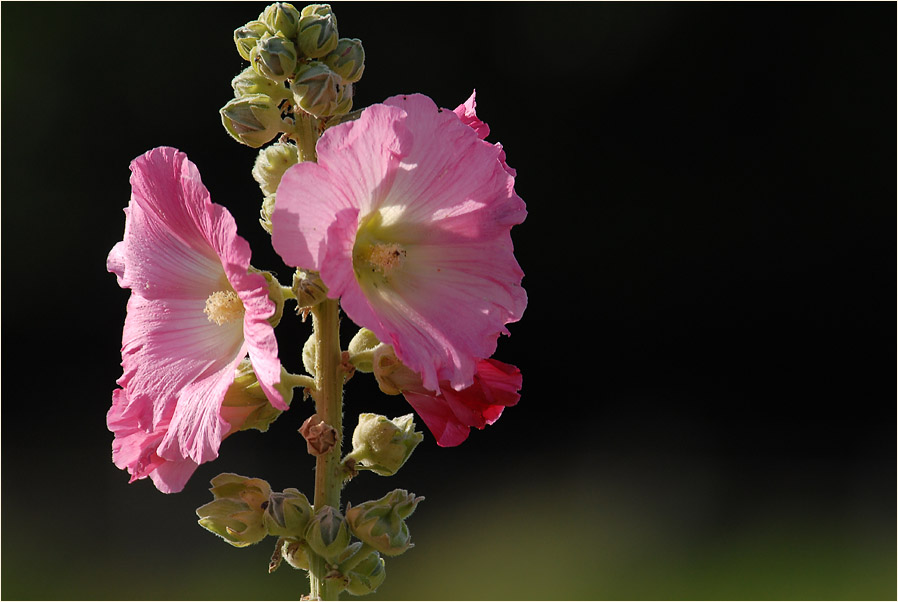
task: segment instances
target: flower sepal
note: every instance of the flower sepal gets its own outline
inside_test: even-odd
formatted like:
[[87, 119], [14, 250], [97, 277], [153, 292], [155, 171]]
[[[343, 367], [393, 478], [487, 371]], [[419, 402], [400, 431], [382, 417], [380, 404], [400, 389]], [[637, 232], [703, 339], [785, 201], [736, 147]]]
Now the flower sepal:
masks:
[[396, 489], [379, 500], [366, 502], [357, 506], [348, 506], [346, 512], [346, 521], [354, 535], [384, 555], [393, 556], [402, 554], [411, 546], [410, 533], [405, 521], [414, 511], [417, 505], [425, 499], [401, 489]]
[[[279, 417], [282, 411], [272, 406], [258, 381], [250, 360], [246, 358], [240, 362], [235, 370], [234, 382], [230, 385], [222, 401], [221, 414], [231, 425], [231, 432], [253, 429], [265, 432], [273, 421]], [[274, 385], [275, 389], [281, 393], [285, 404], [290, 405], [293, 395], [293, 389], [283, 384], [287, 373], [282, 366], [280, 382]]]
[[211, 483], [214, 500], [196, 509], [200, 525], [219, 536], [235, 547], [243, 547], [259, 542], [267, 536], [268, 532], [263, 522], [264, 508], [268, 501], [271, 491], [269, 484], [263, 480], [245, 477], [231, 473], [223, 473], [212, 479]]

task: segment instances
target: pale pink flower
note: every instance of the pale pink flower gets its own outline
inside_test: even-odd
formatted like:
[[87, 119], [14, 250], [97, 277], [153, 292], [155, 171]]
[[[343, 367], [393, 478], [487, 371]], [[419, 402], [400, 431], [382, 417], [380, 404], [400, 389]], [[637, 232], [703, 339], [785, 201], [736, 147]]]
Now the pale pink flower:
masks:
[[460, 390], [473, 384], [477, 360], [493, 355], [499, 333], [508, 334], [505, 324], [519, 320], [526, 306], [526, 294], [520, 284], [523, 274], [514, 257], [510, 229], [526, 217], [525, 205], [514, 191], [514, 177], [503, 167], [500, 149], [483, 140], [452, 111], [439, 109], [426, 95], [393, 96], [382, 104], [368, 107], [358, 120], [329, 128], [317, 144], [318, 163], [301, 163], [288, 169], [281, 182], [272, 219], [274, 248], [289, 265], [319, 271], [331, 298], [340, 298], [343, 309], [353, 321], [372, 330], [382, 342], [392, 345], [401, 361], [421, 375], [425, 388], [438, 392], [443, 381]]
[[274, 330], [267, 320], [275, 311], [264, 277], [249, 272], [250, 250], [248, 243], [237, 235], [235, 221], [223, 206], [212, 203], [194, 164], [176, 149], [163, 147], [149, 151], [131, 163], [132, 198], [127, 209], [124, 239], [111, 250], [106, 264], [123, 288], [132, 289], [123, 333], [122, 356], [123, 373], [106, 421], [114, 433], [113, 460], [118, 467], [128, 470], [134, 480], [149, 476], [161, 492], [179, 492], [198, 465], [216, 458], [222, 439], [241, 426], [243, 417], [221, 407], [226, 391], [234, 381], [236, 365], [249, 354], [260, 385], [274, 407], [285, 410], [284, 398], [274, 387], [281, 377]]
[[437, 440], [438, 445], [445, 447], [457, 446], [467, 439], [471, 427], [481, 429], [499, 419], [505, 407], [513, 406], [519, 401], [522, 378], [520, 370], [515, 366], [492, 359], [477, 360], [472, 385], [461, 390], [455, 390], [445, 381], [441, 382], [439, 390], [434, 393], [423, 387], [421, 376], [397, 361], [392, 349], [384, 345], [375, 352], [374, 372], [381, 389], [388, 394], [401, 393], [423, 420]]

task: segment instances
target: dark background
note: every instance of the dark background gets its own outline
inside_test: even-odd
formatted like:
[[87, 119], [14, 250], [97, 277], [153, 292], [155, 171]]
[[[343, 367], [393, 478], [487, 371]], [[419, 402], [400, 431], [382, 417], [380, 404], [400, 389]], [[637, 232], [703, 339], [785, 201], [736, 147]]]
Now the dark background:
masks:
[[[355, 106], [367, 106], [399, 93], [421, 92], [452, 109], [477, 88], [478, 113], [505, 147], [530, 217], [512, 232], [530, 300], [525, 316], [500, 343], [496, 358], [522, 367], [523, 399], [494, 425], [453, 449], [438, 449], [430, 433], [405, 468], [389, 481], [365, 474], [348, 485], [343, 498], [356, 503], [401, 486], [428, 497], [410, 521], [416, 549], [387, 563], [387, 581], [373, 598], [895, 599], [895, 321], [896, 8], [893, 3], [607, 4], [336, 4], [341, 36], [362, 38], [368, 59]], [[217, 110], [232, 97], [228, 81], [244, 67], [230, 39], [233, 29], [256, 17], [266, 4], [5, 3], [2, 7], [2, 352], [2, 597], [87, 599], [296, 598], [308, 591], [301, 574], [287, 567], [267, 576], [271, 541], [246, 549], [231, 548], [195, 524], [194, 509], [209, 500], [207, 480], [223, 471], [266, 478], [276, 490], [294, 486], [311, 493], [313, 464], [295, 430], [312, 409], [299, 401], [265, 433], [240, 433], [224, 442], [219, 460], [201, 467], [181, 494], [167, 495], [113, 467], [105, 416], [120, 369], [119, 346], [127, 296], [104, 267], [107, 252], [122, 236], [131, 159], [156, 145], [176, 145], [196, 163], [215, 202], [228, 206], [253, 248], [253, 264], [289, 276], [256, 220], [261, 196], [249, 173], [256, 151], [232, 142], [221, 126]], [[377, 392], [371, 378], [360, 374], [347, 386], [347, 426], [361, 410], [403, 415], [409, 406]], [[293, 368], [309, 327], [287, 317], [277, 331], [285, 363]]]

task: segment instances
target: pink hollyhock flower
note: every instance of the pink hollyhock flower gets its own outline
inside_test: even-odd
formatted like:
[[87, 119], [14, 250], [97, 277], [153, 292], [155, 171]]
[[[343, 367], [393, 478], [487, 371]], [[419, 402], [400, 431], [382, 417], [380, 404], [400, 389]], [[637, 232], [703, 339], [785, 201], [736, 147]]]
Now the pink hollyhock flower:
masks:
[[216, 458], [221, 440], [242, 425], [241, 408], [222, 408], [222, 402], [240, 361], [248, 354], [261, 387], [273, 406], [284, 411], [288, 407], [275, 387], [281, 376], [273, 327], [266, 321], [276, 310], [268, 295], [268, 286], [262, 275], [249, 273], [250, 251], [248, 243], [237, 235], [235, 221], [223, 206], [212, 203], [194, 164], [176, 149], [163, 147], [149, 151], [131, 163], [132, 196], [126, 212], [125, 236], [110, 252], [106, 267], [116, 274], [120, 287], [132, 289], [123, 333], [122, 356], [123, 373], [106, 421], [114, 435], [113, 459], [117, 467], [129, 470], [133, 481], [149, 476], [161, 492], [179, 492], [199, 464]]
[[440, 390], [434, 393], [423, 387], [421, 377], [399, 362], [390, 346], [382, 345], [374, 353], [374, 372], [382, 391], [389, 394], [402, 393], [414, 410], [419, 414], [435, 437], [439, 446], [450, 447], [458, 445], [468, 438], [470, 427], [481, 429], [499, 419], [504, 408], [515, 405], [520, 398], [519, 391], [522, 385], [522, 375], [517, 367], [493, 359], [477, 360], [472, 385], [459, 391], [454, 389], [446, 381], [440, 382]]
[[527, 304], [526, 294], [520, 284], [523, 274], [514, 257], [510, 229], [526, 217], [525, 205], [514, 191], [514, 178], [501, 163], [501, 149], [485, 142], [452, 111], [442, 110], [424, 95], [393, 96], [382, 104], [368, 107], [358, 120], [329, 128], [317, 143], [318, 163], [301, 163], [288, 169], [281, 182], [272, 219], [274, 248], [289, 265], [319, 271], [330, 298], [340, 298], [343, 309], [353, 321], [372, 330], [381, 341], [393, 346], [400, 360], [421, 375], [424, 388], [439, 391], [444, 381], [457, 391], [473, 385], [478, 359], [493, 355], [499, 333], [508, 334], [505, 324], [519, 320]]

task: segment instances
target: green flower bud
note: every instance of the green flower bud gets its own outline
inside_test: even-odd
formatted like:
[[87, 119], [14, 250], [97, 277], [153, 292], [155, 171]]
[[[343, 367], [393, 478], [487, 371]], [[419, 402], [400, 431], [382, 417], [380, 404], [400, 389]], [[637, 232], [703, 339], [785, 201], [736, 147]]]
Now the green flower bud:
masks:
[[265, 34], [250, 52], [250, 61], [253, 68], [257, 73], [274, 81], [283, 82], [292, 75], [296, 67], [297, 59], [294, 43], [280, 35], [273, 35]]
[[281, 551], [283, 559], [287, 561], [294, 569], [309, 570], [309, 560], [305, 550], [299, 541], [288, 539], [283, 542]]
[[373, 351], [380, 343], [375, 334], [371, 331], [365, 328], [361, 328], [351, 340], [347, 349], [350, 355], [350, 361], [358, 371], [365, 373], [369, 373], [373, 371]]
[[361, 41], [353, 38], [341, 38], [338, 42], [336, 49], [327, 55], [323, 60], [342, 80], [343, 83], [353, 83], [357, 82], [361, 79], [364, 69], [365, 54]]
[[292, 38], [295, 36], [300, 17], [300, 13], [292, 4], [277, 2], [267, 7], [260, 15], [259, 20], [267, 25], [272, 32], [279, 33], [288, 38]]
[[252, 21], [234, 31], [234, 39], [238, 52], [243, 59], [249, 61], [251, 51], [257, 44], [259, 40], [263, 35], [271, 33], [267, 26], [260, 21]]
[[343, 99], [340, 94], [340, 78], [324, 64], [318, 61], [312, 61], [301, 66], [297, 72], [291, 84], [295, 104], [308, 113], [316, 117], [325, 117], [335, 114], [340, 103]]
[[384, 561], [377, 552], [372, 552], [349, 572], [349, 579], [346, 589], [350, 594], [357, 596], [367, 595], [374, 592], [385, 579], [385, 565]]
[[[243, 359], [236, 369], [234, 381], [225, 394], [221, 408], [221, 415], [232, 425], [232, 431], [254, 429], [265, 432], [273, 421], [281, 415], [282, 411], [273, 407], [259, 384], [249, 359]], [[282, 395], [284, 400], [288, 405], [292, 402], [293, 394], [293, 389], [283, 384], [288, 373], [282, 366], [281, 371], [281, 382], [274, 386]]]
[[297, 538], [302, 537], [312, 516], [312, 509], [305, 495], [292, 487], [281, 493], [271, 493], [269, 503], [263, 516], [263, 521], [270, 535], [287, 536]]
[[292, 289], [296, 298], [298, 308], [311, 308], [327, 298], [327, 289], [321, 280], [318, 272], [308, 271], [297, 269], [294, 275]]
[[307, 527], [305, 538], [312, 551], [321, 556], [328, 562], [333, 564], [341, 558], [349, 545], [351, 536], [345, 518], [333, 506], [325, 506], [317, 511]]
[[384, 416], [370, 413], [364, 413], [359, 416], [359, 422], [353, 433], [352, 440], [353, 450], [348, 457], [356, 461], [355, 468], [365, 468], [383, 476], [393, 476], [407, 460], [415, 448], [423, 439], [423, 433], [414, 431], [413, 413], [391, 420]]
[[256, 94], [233, 99], [220, 110], [223, 126], [235, 140], [254, 148], [259, 148], [285, 129], [285, 125], [281, 119], [281, 111], [271, 97], [260, 94]]
[[418, 503], [425, 498], [416, 496], [398, 488], [378, 501], [369, 501], [354, 507], [348, 507], [346, 513], [346, 521], [355, 535], [362, 541], [369, 544], [384, 555], [393, 556], [401, 554], [411, 546], [410, 535], [405, 519], [413, 513]]
[[324, 4], [313, 4], [305, 7], [301, 12], [297, 30], [297, 42], [300, 53], [307, 58], [318, 58], [327, 55], [337, 47], [339, 37], [336, 18], [331, 9], [330, 5]]
[[268, 534], [263, 522], [263, 514], [271, 492], [269, 484], [261, 479], [253, 479], [230, 473], [223, 473], [211, 480], [214, 500], [197, 509], [200, 525], [219, 536], [235, 547], [244, 547], [261, 541]]
[[264, 195], [274, 195], [283, 175], [289, 167], [299, 162], [299, 151], [295, 144], [284, 142], [277, 142], [259, 151], [252, 171], [252, 175], [259, 185]]
[[232, 79], [231, 85], [237, 98], [244, 96], [259, 94], [266, 95], [278, 101], [292, 98], [292, 93], [287, 87], [259, 74], [252, 67], [248, 67], [238, 75]]

